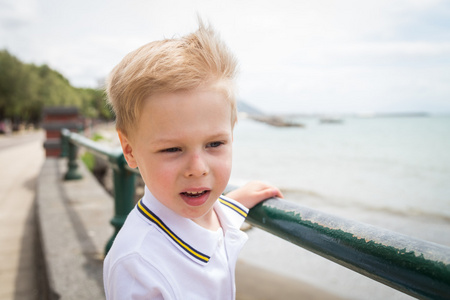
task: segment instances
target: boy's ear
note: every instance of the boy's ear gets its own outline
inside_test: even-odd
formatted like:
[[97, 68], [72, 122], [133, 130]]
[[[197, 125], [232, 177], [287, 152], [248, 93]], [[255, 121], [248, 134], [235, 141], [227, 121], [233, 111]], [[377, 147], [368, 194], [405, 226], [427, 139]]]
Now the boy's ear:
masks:
[[134, 155], [133, 148], [132, 144], [131, 144], [129, 139], [123, 132], [119, 131], [117, 131], [118, 135], [120, 141], [124, 156], [130, 168], [136, 168], [137, 166], [136, 160]]

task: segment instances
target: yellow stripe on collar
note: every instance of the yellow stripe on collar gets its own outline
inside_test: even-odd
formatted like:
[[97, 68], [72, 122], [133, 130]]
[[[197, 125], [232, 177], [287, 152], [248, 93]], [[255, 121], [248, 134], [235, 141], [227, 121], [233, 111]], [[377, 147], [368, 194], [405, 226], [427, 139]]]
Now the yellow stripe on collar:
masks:
[[224, 205], [230, 208], [235, 211], [239, 214], [245, 218], [247, 217], [247, 213], [244, 209], [233, 203], [221, 197], [219, 197], [219, 201]]
[[143, 204], [141, 199], [138, 203], [138, 210], [148, 219], [159, 227], [165, 233], [177, 244], [184, 250], [195, 258], [206, 263], [210, 261], [210, 257], [196, 250], [186, 243], [168, 228], [161, 219], [160, 219]]

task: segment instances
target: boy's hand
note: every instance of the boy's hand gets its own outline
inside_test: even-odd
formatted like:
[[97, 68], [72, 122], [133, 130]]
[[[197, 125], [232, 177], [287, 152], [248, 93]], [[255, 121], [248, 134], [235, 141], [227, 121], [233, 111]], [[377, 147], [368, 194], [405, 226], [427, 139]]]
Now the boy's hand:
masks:
[[239, 202], [249, 209], [253, 207], [260, 202], [266, 199], [273, 197], [278, 197], [283, 198], [283, 196], [279, 189], [273, 186], [257, 181], [252, 181], [241, 187], [232, 191], [227, 194], [226, 196], [235, 200]]

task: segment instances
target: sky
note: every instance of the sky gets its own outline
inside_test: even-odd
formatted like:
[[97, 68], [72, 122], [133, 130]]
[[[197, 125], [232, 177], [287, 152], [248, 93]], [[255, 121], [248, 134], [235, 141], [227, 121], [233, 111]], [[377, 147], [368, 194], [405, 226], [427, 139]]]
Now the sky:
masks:
[[258, 0], [197, 0], [131, 0], [127, 1], [109, 0], [0, 0], [0, 49], [6, 49], [25, 63], [46, 64], [60, 72], [76, 87], [99, 87], [113, 67], [129, 52], [150, 41], [182, 36], [197, 29], [197, 14], [214, 26], [239, 60], [238, 92], [239, 98], [267, 113], [322, 113], [326, 114], [392, 112], [409, 112], [450, 113], [450, 0], [314, 0]]

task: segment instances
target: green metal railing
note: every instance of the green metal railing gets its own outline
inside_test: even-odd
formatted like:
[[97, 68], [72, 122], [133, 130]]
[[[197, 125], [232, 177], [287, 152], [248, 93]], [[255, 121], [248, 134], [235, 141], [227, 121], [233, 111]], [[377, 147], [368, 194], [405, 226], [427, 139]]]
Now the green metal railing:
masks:
[[[261, 203], [250, 210], [247, 221], [260, 228], [348, 268], [400, 291], [415, 297], [426, 299], [450, 299], [450, 248], [437, 244], [421, 240], [369, 225], [349, 220], [325, 213], [284, 200], [271, 198]], [[76, 153], [77, 146], [82, 146], [95, 154], [103, 157], [108, 160], [114, 170], [115, 208], [115, 214], [110, 223], [115, 227], [114, 235], [105, 247], [107, 252], [129, 212], [134, 207], [134, 176], [138, 171], [128, 168], [122, 154], [121, 149], [111, 150], [78, 134], [63, 130], [62, 135], [65, 141], [63, 145], [68, 148], [63, 152], [68, 156], [68, 170], [65, 178], [69, 180], [81, 178], [77, 171]]]
[[260, 228], [337, 263], [366, 276], [412, 296], [427, 299], [450, 299], [450, 248], [437, 244], [417, 239], [377, 227], [342, 218], [280, 199], [269, 199], [250, 210], [247, 221]]
[[135, 184], [135, 175], [140, 173], [135, 169], [129, 168], [120, 148], [114, 149], [93, 141], [77, 133], [71, 132], [67, 129], [62, 129], [61, 133], [62, 141], [62, 156], [68, 156], [68, 169], [65, 175], [65, 180], [72, 180], [81, 179], [81, 175], [79, 172], [77, 158], [78, 146], [83, 147], [95, 155], [102, 158], [109, 163], [113, 170], [114, 192], [114, 215], [110, 222], [114, 226], [114, 231], [113, 235], [108, 242], [105, 248], [105, 253], [108, 252], [117, 234], [124, 223], [127, 216], [134, 206]]

